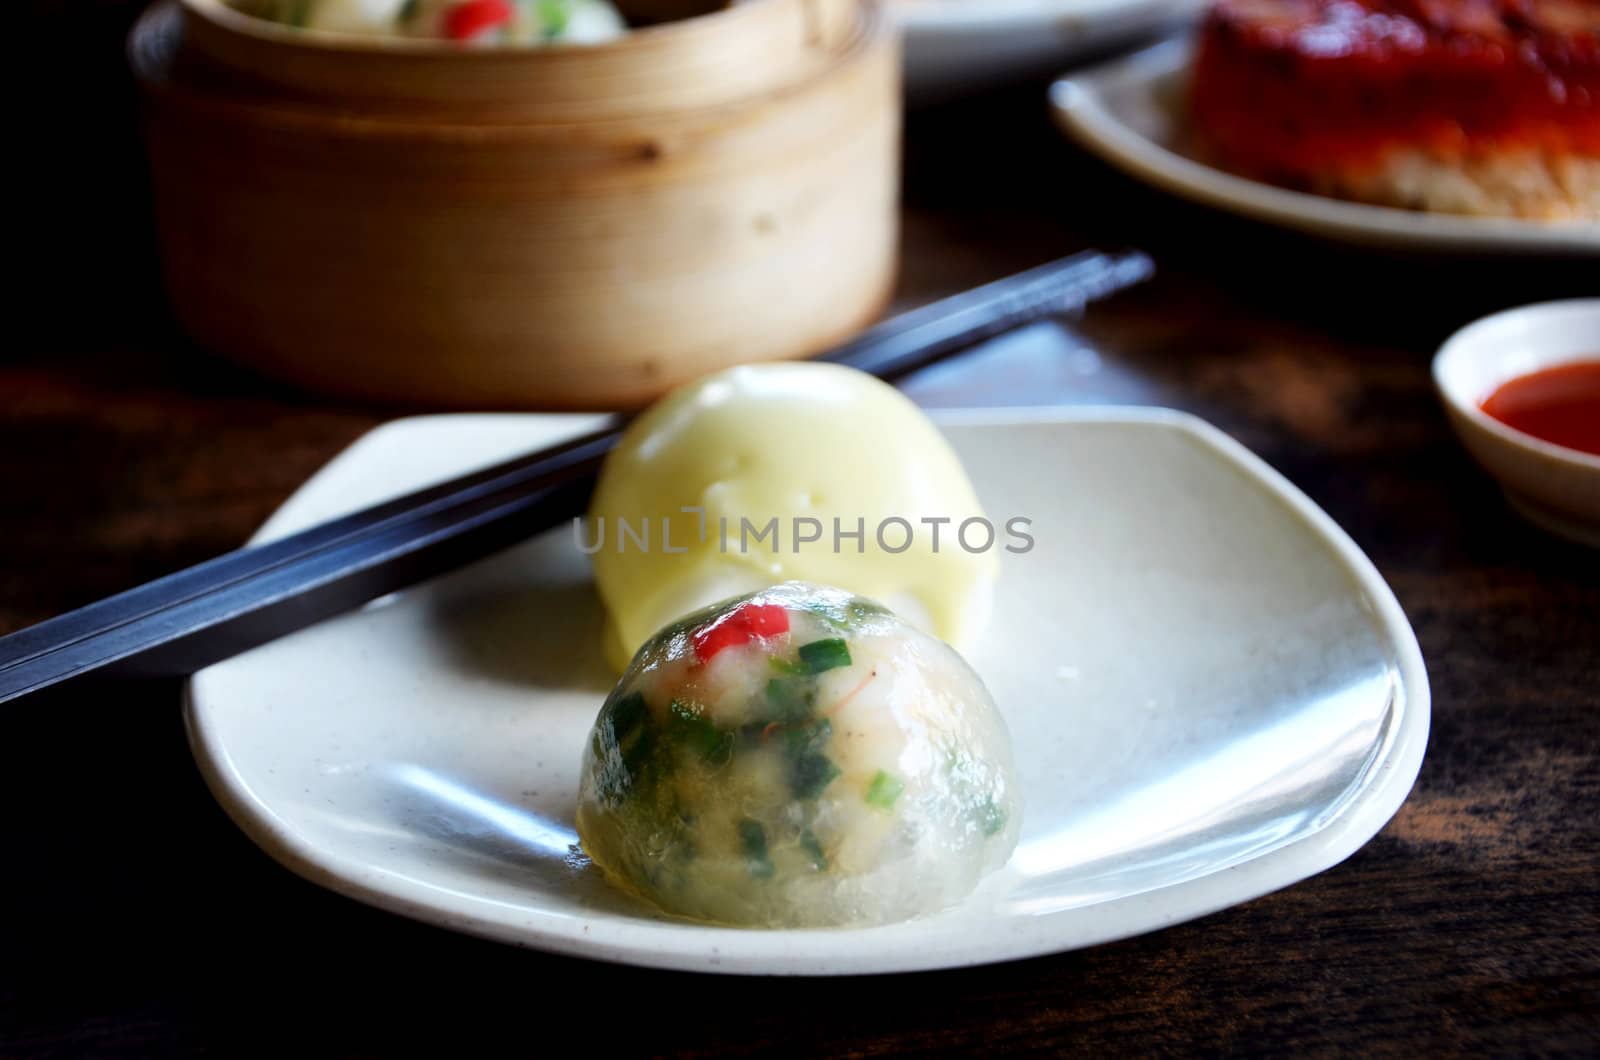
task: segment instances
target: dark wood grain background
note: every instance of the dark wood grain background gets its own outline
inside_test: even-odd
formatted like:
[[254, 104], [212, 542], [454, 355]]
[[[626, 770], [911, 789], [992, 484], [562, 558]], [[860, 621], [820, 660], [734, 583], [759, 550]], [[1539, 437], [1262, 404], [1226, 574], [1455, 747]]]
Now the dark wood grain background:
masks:
[[[1075, 322], [1046, 323], [917, 377], [910, 389], [926, 404], [1159, 403], [1196, 411], [1252, 447], [1322, 504], [1376, 560], [1417, 629], [1434, 688], [1433, 736], [1414, 794], [1386, 829], [1345, 864], [1290, 889], [1186, 925], [1087, 951], [970, 970], [854, 980], [741, 980], [651, 972], [554, 958], [469, 939], [379, 913], [300, 881], [250, 845], [207, 796], [186, 749], [175, 683], [70, 689], [0, 710], [0, 1055], [543, 1053], [575, 1034], [629, 1053], [896, 1052], [1595, 1054], [1600, 1032], [1600, 557], [1520, 524], [1450, 438], [1429, 386], [1428, 356], [1450, 329], [1505, 304], [1600, 290], [1600, 261], [1439, 260], [1335, 250], [1172, 203], [1089, 162], [1054, 136], [1036, 82], [914, 116], [909, 126], [902, 304], [917, 303], [1088, 245], [1140, 245], [1158, 258], [1159, 279]], [[136, 126], [120, 58], [121, 34], [136, 4], [76, 1], [21, 4], [30, 100], [14, 128], [24, 193], [14, 206], [26, 276], [12, 291], [13, 337], [0, 354], [0, 628], [3, 632], [236, 546], [308, 475], [362, 432], [409, 409], [360, 407], [297, 393], [212, 360], [177, 336], [164, 312], [149, 239]]]

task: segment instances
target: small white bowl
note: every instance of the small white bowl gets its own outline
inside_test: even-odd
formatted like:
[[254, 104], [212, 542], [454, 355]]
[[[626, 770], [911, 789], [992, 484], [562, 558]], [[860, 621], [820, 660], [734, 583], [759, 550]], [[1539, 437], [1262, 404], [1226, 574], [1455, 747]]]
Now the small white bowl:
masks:
[[1600, 548], [1600, 456], [1549, 443], [1498, 421], [1483, 411], [1481, 405], [1499, 386], [1515, 378], [1550, 367], [1600, 357], [1600, 297], [1533, 304], [1491, 315], [1463, 328], [1448, 339], [1433, 360], [1433, 377], [1453, 427], [1472, 456], [1499, 482], [1513, 507], [1540, 526], [1574, 540]]

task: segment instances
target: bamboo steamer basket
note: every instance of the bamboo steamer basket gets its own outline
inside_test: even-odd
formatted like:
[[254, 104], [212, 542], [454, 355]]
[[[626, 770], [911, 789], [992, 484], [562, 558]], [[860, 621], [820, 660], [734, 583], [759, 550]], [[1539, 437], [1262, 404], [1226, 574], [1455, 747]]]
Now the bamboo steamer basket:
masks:
[[135, 25], [129, 55], [143, 90], [146, 138], [166, 285], [178, 320], [200, 345], [307, 387], [380, 400], [454, 407], [635, 407], [692, 378], [731, 363], [809, 356], [839, 341], [881, 311], [895, 274], [899, 127], [898, 43], [876, 5], [855, 0], [752, 0], [715, 14], [633, 32], [612, 44], [545, 49], [472, 49], [443, 42], [362, 38], [288, 29], [240, 14], [214, 0], [164, 0]]

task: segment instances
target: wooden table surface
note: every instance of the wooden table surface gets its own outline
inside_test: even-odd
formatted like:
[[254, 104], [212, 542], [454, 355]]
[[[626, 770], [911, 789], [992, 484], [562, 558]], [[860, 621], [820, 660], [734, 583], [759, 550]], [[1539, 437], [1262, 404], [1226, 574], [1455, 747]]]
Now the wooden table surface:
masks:
[[[632, 1052], [876, 1054], [906, 1051], [1594, 1053], [1600, 1034], [1600, 555], [1545, 537], [1516, 520], [1450, 437], [1428, 383], [1428, 356], [1450, 329], [1496, 307], [1600, 287], [1597, 262], [1429, 261], [1346, 252], [1246, 226], [1159, 198], [1077, 155], [1051, 132], [1037, 83], [918, 115], [910, 122], [902, 302], [917, 303], [1088, 245], [1141, 245], [1158, 259], [1159, 279], [1075, 322], [1046, 323], [918, 377], [910, 389], [928, 405], [1156, 402], [1206, 416], [1282, 470], [1348, 530], [1389, 580], [1416, 628], [1434, 688], [1431, 744], [1412, 797], [1379, 836], [1344, 864], [1287, 890], [1182, 926], [1091, 950], [976, 969], [858, 980], [747, 980], [661, 973], [555, 958], [458, 936], [378, 912], [303, 882], [250, 845], [209, 798], [186, 751], [176, 683], [68, 689], [0, 710], [0, 814], [8, 847], [0, 882], [0, 1055], [274, 1054], [546, 1049], [572, 1031]], [[367, 429], [409, 410], [362, 407], [297, 393], [210, 360], [175, 334], [160, 308], [132, 133], [114, 43], [133, 5], [101, 1], [87, 45], [48, 41], [84, 88], [60, 104], [92, 137], [46, 131], [38, 267], [15, 309], [24, 325], [0, 361], [0, 630], [9, 630], [238, 545], [305, 477]]]

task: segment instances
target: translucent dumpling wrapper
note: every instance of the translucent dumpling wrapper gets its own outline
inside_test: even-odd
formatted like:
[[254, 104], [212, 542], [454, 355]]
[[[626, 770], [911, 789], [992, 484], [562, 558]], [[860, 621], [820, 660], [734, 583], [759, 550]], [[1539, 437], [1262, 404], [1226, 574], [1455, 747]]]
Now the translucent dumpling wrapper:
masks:
[[967, 896], [983, 875], [1005, 863], [1016, 843], [1021, 811], [1007, 728], [981, 680], [954, 650], [869, 600], [838, 590], [792, 582], [704, 609], [663, 630], [644, 645], [604, 704], [584, 753], [577, 819], [584, 850], [614, 881], [673, 914], [732, 925], [782, 927], [878, 924], [940, 910]]

